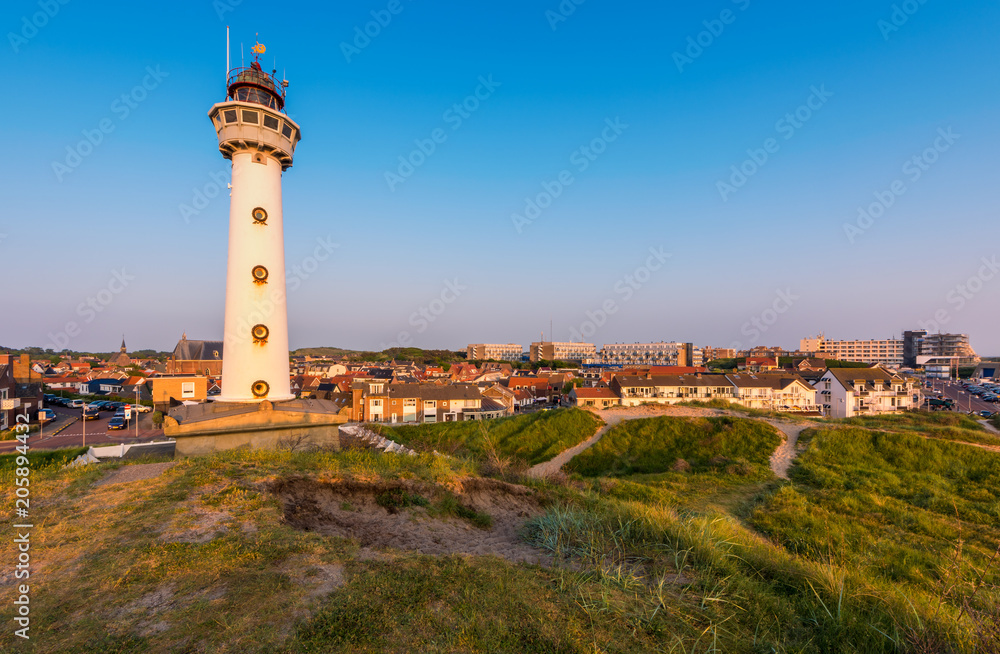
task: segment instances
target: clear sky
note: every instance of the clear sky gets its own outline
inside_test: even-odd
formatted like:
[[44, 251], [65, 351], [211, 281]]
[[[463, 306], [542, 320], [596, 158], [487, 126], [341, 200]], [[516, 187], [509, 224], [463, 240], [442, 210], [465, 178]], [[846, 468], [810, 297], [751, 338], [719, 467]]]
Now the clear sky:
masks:
[[6, 85], [0, 258], [5, 276], [0, 345], [113, 350], [124, 332], [130, 348], [172, 349], [179, 337], [221, 339], [228, 221], [227, 161], [222, 158], [206, 111], [224, 98], [225, 26], [230, 25], [234, 67], [258, 38], [268, 49], [262, 61], [289, 79], [287, 112], [304, 130], [294, 163], [283, 180], [291, 345], [380, 349], [396, 342], [431, 348], [463, 348], [468, 342], [530, 342], [544, 336], [598, 343], [681, 339], [704, 345], [798, 345], [798, 339], [824, 331], [829, 338], [887, 338], [922, 325], [968, 334], [980, 355], [1000, 354], [999, 75], [1000, 4], [984, 1], [769, 3], [750, 0], [683, 3], [560, 1], [485, 3], [372, 0], [301, 4], [227, 0], [160, 3], [7, 0], [0, 11]]

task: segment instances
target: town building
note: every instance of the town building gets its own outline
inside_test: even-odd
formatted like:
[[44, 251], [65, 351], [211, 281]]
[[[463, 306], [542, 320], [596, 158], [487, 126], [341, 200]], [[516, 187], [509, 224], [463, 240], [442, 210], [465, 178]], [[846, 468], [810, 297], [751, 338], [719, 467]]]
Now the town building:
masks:
[[978, 364], [981, 360], [971, 346], [967, 334], [938, 334], [925, 334], [920, 343], [919, 355], [923, 356], [952, 358], [956, 366], [973, 366]]
[[592, 363], [597, 360], [597, 349], [595, 345], [590, 343], [540, 341], [531, 343], [529, 354], [530, 362], [537, 362], [541, 360]]
[[0, 365], [9, 365], [11, 374], [16, 383], [29, 383], [41, 380], [40, 375], [33, 370], [29, 354], [12, 355], [6, 352], [5, 354], [0, 354]]
[[151, 378], [147, 381], [151, 386], [151, 393], [155, 409], [165, 411], [171, 407], [184, 402], [204, 402], [208, 396], [208, 377], [200, 376], [164, 376]]
[[167, 361], [166, 372], [171, 375], [194, 375], [217, 376], [222, 375], [223, 353], [223, 341], [188, 340], [185, 332]]
[[621, 404], [625, 406], [637, 406], [645, 403], [672, 404], [688, 401], [708, 401], [717, 399], [731, 402], [736, 399], [736, 389], [726, 376], [721, 374], [696, 374], [692, 375], [614, 375], [609, 386], [621, 399]]
[[973, 379], [1000, 379], [1000, 362], [994, 361], [989, 362], [981, 362], [976, 368], [971, 377]]
[[818, 412], [819, 408], [816, 401], [817, 391], [807, 380], [796, 374], [781, 373], [773, 374], [761, 373], [763, 374], [731, 374], [727, 376], [736, 390], [736, 402], [746, 408], [786, 412]]
[[129, 367], [133, 365], [133, 360], [128, 355], [124, 336], [118, 353], [113, 354], [108, 361], [108, 365], [120, 367]]
[[18, 424], [17, 415], [25, 415], [28, 422], [37, 422], [39, 410], [43, 408], [43, 389], [41, 383], [21, 383], [14, 377], [14, 367], [13, 363], [0, 363], [0, 429], [5, 430], [14, 428]]
[[917, 365], [916, 359], [921, 353], [921, 346], [924, 338], [927, 334], [927, 330], [907, 330], [903, 332], [903, 365], [911, 368]]
[[818, 402], [827, 416], [833, 418], [848, 418], [856, 416], [875, 415], [905, 411], [919, 406], [919, 396], [913, 380], [879, 367], [871, 368], [830, 368], [813, 384], [817, 392]]
[[737, 357], [738, 351], [732, 348], [725, 348], [706, 347], [702, 348], [703, 358], [706, 364], [711, 361], [722, 359], [732, 359]]
[[489, 399], [484, 415], [484, 400], [477, 386], [469, 384], [440, 385], [434, 384], [395, 384], [376, 381], [365, 381], [352, 384], [352, 419], [356, 421], [399, 423], [422, 423], [453, 422], [499, 416], [506, 414], [506, 406]]
[[569, 400], [570, 404], [580, 407], [590, 407], [602, 409], [618, 405], [622, 402], [619, 397], [610, 387], [598, 387], [596, 388], [575, 388], [570, 391], [569, 396]]
[[800, 351], [813, 355], [845, 362], [877, 363], [889, 366], [898, 367], [904, 364], [903, 340], [899, 339], [871, 340], [846, 340], [836, 341], [827, 339], [822, 333], [817, 337], [811, 337], [800, 340]]
[[677, 366], [702, 366], [704, 362], [703, 351], [691, 343], [673, 342], [660, 342], [656, 343], [620, 343], [603, 345], [600, 351], [599, 361], [603, 364], [614, 365], [654, 365]]
[[503, 361], [521, 361], [523, 352], [522, 346], [518, 344], [468, 344], [466, 351], [468, 361], [484, 361], [488, 360]]

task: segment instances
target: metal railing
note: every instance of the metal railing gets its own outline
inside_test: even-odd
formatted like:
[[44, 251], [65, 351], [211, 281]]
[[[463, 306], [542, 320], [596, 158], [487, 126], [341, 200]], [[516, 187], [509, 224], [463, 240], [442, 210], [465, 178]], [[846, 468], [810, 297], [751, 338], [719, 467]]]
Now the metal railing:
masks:
[[227, 82], [227, 90], [238, 84], [248, 84], [258, 86], [272, 92], [280, 98], [283, 104], [285, 100], [285, 88], [276, 76], [267, 73], [262, 70], [251, 67], [236, 68], [231, 70]]

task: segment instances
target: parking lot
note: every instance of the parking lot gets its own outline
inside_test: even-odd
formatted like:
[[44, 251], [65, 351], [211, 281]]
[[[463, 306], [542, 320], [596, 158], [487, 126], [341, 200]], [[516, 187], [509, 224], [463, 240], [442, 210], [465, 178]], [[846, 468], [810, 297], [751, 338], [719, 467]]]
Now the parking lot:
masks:
[[965, 413], [972, 412], [978, 413], [985, 410], [993, 413], [1000, 410], [1000, 404], [987, 402], [971, 393], [956, 382], [941, 380], [932, 380], [932, 388], [923, 390], [928, 397], [935, 397], [931, 391], [940, 391], [942, 399], [952, 399], [955, 403], [954, 409]]
[[[56, 415], [56, 420], [43, 425], [39, 432], [32, 433], [29, 439], [29, 444], [32, 448], [43, 449], [51, 449], [80, 446], [84, 444], [84, 429], [86, 436], [86, 445], [92, 445], [147, 442], [164, 438], [162, 430], [152, 428], [151, 413], [139, 414], [138, 437], [136, 433], [136, 424], [134, 415], [126, 430], [108, 430], [108, 424], [115, 412], [102, 410], [97, 420], [87, 420], [85, 426], [81, 420], [82, 410], [49, 404], [46, 408], [51, 409]], [[0, 453], [11, 452], [18, 444], [18, 440], [0, 441]]]

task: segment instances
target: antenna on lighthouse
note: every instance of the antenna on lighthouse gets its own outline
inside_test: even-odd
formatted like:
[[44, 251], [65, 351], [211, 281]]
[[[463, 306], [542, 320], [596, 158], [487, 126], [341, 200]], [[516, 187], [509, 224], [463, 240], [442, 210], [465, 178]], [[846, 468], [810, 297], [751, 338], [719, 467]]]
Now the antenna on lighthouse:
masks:
[[230, 40], [229, 27], [227, 24], [226, 31], [226, 37], [227, 43], [226, 50], [227, 48], [226, 57], [226, 82], [228, 88], [228, 79], [230, 68]]

